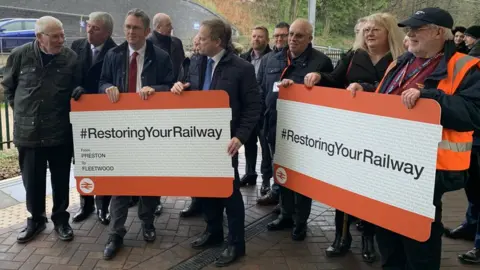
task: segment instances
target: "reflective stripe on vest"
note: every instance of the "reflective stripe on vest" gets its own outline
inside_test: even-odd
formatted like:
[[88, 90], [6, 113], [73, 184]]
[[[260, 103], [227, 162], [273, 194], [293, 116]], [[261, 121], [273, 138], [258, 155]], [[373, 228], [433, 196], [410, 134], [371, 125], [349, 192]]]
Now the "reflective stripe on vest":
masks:
[[[449, 129], [443, 128], [442, 133], [442, 141], [439, 142], [437, 154], [437, 162], [436, 166], [437, 170], [457, 171], [466, 170], [470, 167], [470, 157], [473, 141], [473, 131], [464, 132], [460, 132]], [[455, 53], [450, 59], [447, 65], [447, 77], [441, 80], [437, 88], [442, 91], [447, 95], [453, 95], [470, 69], [476, 65], [480, 68], [480, 59], [460, 53]], [[384, 81], [382, 79], [376, 91], [378, 94]], [[396, 61], [389, 66], [388, 71], [394, 68], [396, 64]]]

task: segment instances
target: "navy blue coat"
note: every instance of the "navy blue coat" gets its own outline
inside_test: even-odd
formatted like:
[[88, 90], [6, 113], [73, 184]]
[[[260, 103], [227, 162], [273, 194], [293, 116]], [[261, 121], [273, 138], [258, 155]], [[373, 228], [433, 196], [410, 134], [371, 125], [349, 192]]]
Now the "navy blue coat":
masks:
[[[172, 63], [168, 54], [161, 49], [153, 45], [152, 41], [146, 40], [146, 47], [143, 70], [141, 75], [142, 87], [147, 86], [151, 87], [157, 91], [169, 91], [174, 83], [174, 79]], [[129, 50], [127, 41], [109, 51], [105, 56], [102, 68], [102, 73], [100, 77], [99, 88], [100, 93], [104, 93], [107, 88], [114, 86], [118, 88], [121, 93], [128, 92], [127, 79], [128, 56]]]

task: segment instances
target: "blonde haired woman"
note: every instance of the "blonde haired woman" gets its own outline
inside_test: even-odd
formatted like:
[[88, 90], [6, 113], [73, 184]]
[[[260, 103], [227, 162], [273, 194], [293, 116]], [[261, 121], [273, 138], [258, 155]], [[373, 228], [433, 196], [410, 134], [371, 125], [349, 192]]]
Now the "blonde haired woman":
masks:
[[[352, 83], [360, 83], [365, 91], [369, 91], [373, 92], [383, 77], [387, 68], [392, 61], [405, 52], [403, 44], [404, 34], [398, 26], [398, 22], [391, 14], [385, 13], [376, 13], [361, 19], [362, 24], [360, 33], [356, 35], [356, 39], [352, 48], [338, 64], [333, 72], [329, 73], [309, 73], [305, 78], [305, 86], [310, 87], [321, 82], [324, 85], [340, 88], [345, 88]], [[348, 226], [344, 229], [344, 214], [341, 210], [336, 210], [335, 220], [336, 234], [334, 242], [326, 251], [327, 257], [344, 256], [350, 249], [352, 237], [349, 231], [349, 225], [355, 219], [352, 217], [348, 217], [347, 222]], [[375, 226], [363, 220], [362, 225], [363, 229], [362, 242], [362, 257], [365, 262], [374, 262], [376, 258], [376, 253], [374, 247], [374, 232]]]

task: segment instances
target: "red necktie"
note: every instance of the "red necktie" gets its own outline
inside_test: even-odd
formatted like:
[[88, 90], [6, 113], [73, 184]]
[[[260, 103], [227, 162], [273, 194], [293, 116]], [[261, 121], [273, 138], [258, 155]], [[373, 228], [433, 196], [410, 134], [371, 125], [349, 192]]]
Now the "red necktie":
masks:
[[128, 92], [133, 93], [137, 92], [136, 91], [137, 79], [137, 58], [136, 60], [138, 53], [136, 52], [135, 51], [132, 55], [131, 60], [129, 65], [128, 80]]

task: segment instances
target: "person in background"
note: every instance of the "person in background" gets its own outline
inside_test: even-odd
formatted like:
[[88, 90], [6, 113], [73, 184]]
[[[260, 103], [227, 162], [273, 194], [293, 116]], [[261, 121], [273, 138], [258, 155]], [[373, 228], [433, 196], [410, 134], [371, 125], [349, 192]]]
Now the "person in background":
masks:
[[[326, 84], [338, 88], [345, 89], [352, 83], [360, 83], [366, 91], [373, 92], [383, 77], [389, 65], [396, 59], [405, 52], [404, 45], [404, 34], [398, 26], [398, 22], [395, 17], [388, 13], [377, 13], [366, 17], [363, 24], [362, 33], [357, 35], [352, 50], [339, 63], [331, 73], [308, 73], [305, 79], [305, 86], [311, 87], [317, 84]], [[336, 231], [335, 238], [332, 245], [326, 249], [326, 253], [327, 257], [343, 256], [350, 250], [352, 239], [349, 228], [351, 223], [354, 219], [352, 216], [348, 216], [348, 221], [345, 225], [344, 219], [345, 213], [337, 209], [335, 212], [335, 227]], [[374, 243], [375, 225], [362, 220], [362, 257], [364, 261], [370, 263], [375, 261], [376, 257]], [[346, 225], [346, 231], [347, 235], [343, 235], [344, 229]]]
[[[280, 211], [280, 207], [279, 203], [280, 197], [279, 185], [274, 181], [270, 189], [270, 180], [273, 176], [273, 156], [268, 143], [268, 139], [265, 134], [264, 125], [266, 105], [265, 103], [266, 91], [265, 93], [261, 87], [262, 107], [262, 113], [260, 119], [260, 124], [261, 130], [259, 136], [263, 136], [267, 144], [264, 148], [262, 145], [262, 151], [267, 152], [262, 154], [262, 161], [269, 162], [270, 166], [262, 168], [262, 178], [263, 178], [261, 190], [261, 197], [257, 200], [257, 204], [262, 205], [276, 205], [273, 212], [279, 215]], [[260, 84], [266, 75], [265, 70], [265, 65], [268, 61], [268, 59], [288, 46], [288, 34], [290, 25], [285, 22], [279, 22], [275, 27], [273, 37], [274, 41], [273, 50], [263, 56], [257, 76], [258, 83]]]
[[[201, 56], [199, 53], [199, 47], [200, 43], [199, 36], [197, 33], [193, 39], [192, 54], [190, 58], [185, 58], [189, 60], [188, 64], [188, 69], [186, 65], [184, 68], [185, 74], [181, 77], [183, 82], [187, 81], [189, 80], [188, 75], [189, 69], [191, 62], [196, 63]], [[201, 206], [199, 198], [193, 197], [192, 196], [190, 205], [184, 209], [180, 212], [180, 217], [189, 217], [194, 216], [200, 213], [201, 213]]]
[[[241, 179], [241, 185], [244, 186], [249, 185], [256, 186], [257, 180], [257, 174], [256, 169], [258, 149], [257, 142], [257, 137], [258, 137], [262, 151], [261, 171], [263, 180], [260, 192], [262, 196], [266, 194], [270, 188], [270, 182], [272, 167], [270, 155], [266, 141], [263, 135], [264, 133], [260, 124], [264, 124], [261, 117], [255, 131], [247, 141], [244, 146], [245, 151], [246, 167], [245, 175]], [[269, 33], [267, 28], [263, 26], [257, 26], [253, 28], [251, 36], [251, 49], [239, 56], [255, 66], [255, 74], [257, 75], [263, 56], [271, 51], [269, 44]]]
[[480, 56], [480, 25], [476, 25], [470, 27], [466, 29], [465, 33], [465, 43], [469, 50], [468, 54], [476, 57]]
[[465, 43], [465, 36], [464, 34], [466, 30], [466, 28], [462, 26], [458, 26], [452, 29], [452, 30], [454, 37], [454, 41], [458, 52], [468, 54], [469, 49], [467, 47]]

